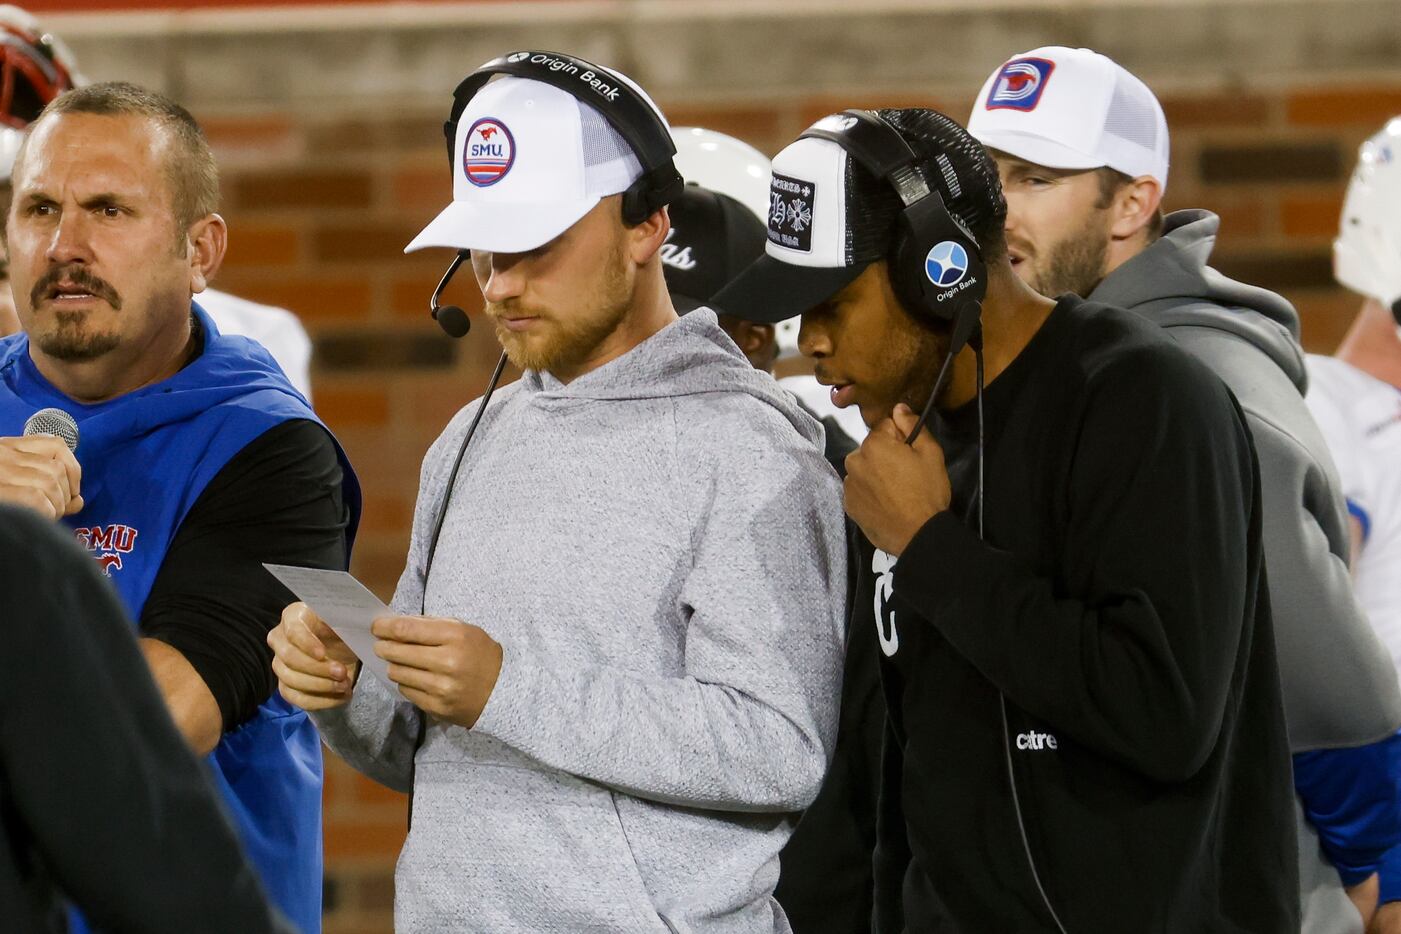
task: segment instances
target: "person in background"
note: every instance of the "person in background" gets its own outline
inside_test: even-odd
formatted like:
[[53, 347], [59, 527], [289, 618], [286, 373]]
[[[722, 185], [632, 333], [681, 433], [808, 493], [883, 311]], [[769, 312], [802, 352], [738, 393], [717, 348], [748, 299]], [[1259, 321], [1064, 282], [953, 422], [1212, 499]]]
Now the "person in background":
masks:
[[[0, 114], [0, 218], [8, 213], [11, 169], [28, 125], [50, 101], [62, 92], [88, 83], [79, 71], [75, 57], [61, 39], [45, 31], [30, 13], [14, 5], [0, 5], [0, 80], [9, 91], [4, 100], [8, 105]], [[311, 398], [310, 370], [311, 342], [299, 319], [287, 309], [258, 304], [208, 287], [201, 295], [201, 305], [224, 334], [246, 336], [259, 342], [270, 352], [294, 386], [307, 398]], [[20, 325], [14, 311], [7, 270], [0, 274], [0, 336], [17, 332]]]
[[1326, 446], [1303, 400], [1307, 380], [1295, 309], [1272, 292], [1228, 279], [1208, 265], [1219, 221], [1206, 210], [1181, 210], [1164, 217], [1159, 207], [1168, 180], [1169, 130], [1159, 102], [1147, 85], [1109, 58], [1087, 49], [1044, 47], [1014, 56], [989, 75], [973, 107], [968, 128], [996, 157], [1008, 206], [1006, 237], [1013, 267], [1022, 279], [1048, 298], [1070, 293], [1133, 311], [1158, 325], [1226, 382], [1244, 409], [1260, 464], [1268, 582], [1294, 766], [1301, 891], [1305, 934], [1359, 933], [1375, 907], [1376, 873], [1382, 854], [1401, 844], [1401, 699], [1396, 676], [1352, 591], [1346, 567], [1347, 543], [1340, 486]]
[[[664, 275], [678, 313], [684, 314], [698, 307], [711, 306], [713, 296], [765, 250], [770, 160], [744, 142], [716, 131], [684, 126], [672, 132], [677, 149], [676, 164], [687, 185], [669, 207], [672, 228], [661, 250]], [[796, 338], [796, 318], [775, 324], [744, 321], [713, 307], [719, 324], [755, 368], [773, 375], [775, 363], [784, 352], [779, 335]], [[825, 457], [841, 477], [845, 475], [845, 459], [858, 445], [831, 410], [821, 415], [796, 391], [797, 402], [822, 423], [825, 434]], [[786, 389], [795, 390], [785, 381], [779, 381]]]
[[[1401, 487], [1401, 120], [1398, 116], [1363, 144], [1347, 191], [1334, 250], [1334, 268], [1337, 281], [1362, 297], [1361, 307], [1334, 356], [1308, 356], [1309, 388], [1306, 400], [1323, 433], [1337, 466], [1349, 516], [1353, 580], [1357, 597], [1397, 670], [1401, 670]], [[1389, 934], [1401, 931], [1401, 851], [1393, 847], [1380, 866], [1379, 907], [1370, 932]]]

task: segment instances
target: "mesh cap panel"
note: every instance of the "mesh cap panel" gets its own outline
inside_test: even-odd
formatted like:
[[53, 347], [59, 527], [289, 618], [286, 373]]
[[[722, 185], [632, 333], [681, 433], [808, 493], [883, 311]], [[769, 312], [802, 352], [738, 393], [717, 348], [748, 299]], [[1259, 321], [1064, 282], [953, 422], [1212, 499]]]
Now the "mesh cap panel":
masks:
[[1156, 151], [1159, 147], [1157, 114], [1154, 99], [1145, 87], [1121, 79], [1116, 82], [1105, 122], [1104, 132], [1149, 150]]
[[642, 175], [642, 166], [627, 142], [594, 107], [581, 101], [578, 105], [581, 127], [586, 189], [590, 196], [602, 197], [623, 192]]
[[[913, 166], [929, 186], [941, 194], [947, 207], [978, 238], [986, 261], [996, 257], [1007, 210], [996, 166], [982, 145], [954, 120], [934, 110], [918, 109], [881, 110], [878, 114], [898, 130], [921, 159]], [[847, 230], [848, 259], [853, 262], [868, 262], [885, 257], [893, 246], [896, 219], [903, 206], [889, 183], [872, 175], [851, 158], [847, 162], [847, 201], [851, 215]]]

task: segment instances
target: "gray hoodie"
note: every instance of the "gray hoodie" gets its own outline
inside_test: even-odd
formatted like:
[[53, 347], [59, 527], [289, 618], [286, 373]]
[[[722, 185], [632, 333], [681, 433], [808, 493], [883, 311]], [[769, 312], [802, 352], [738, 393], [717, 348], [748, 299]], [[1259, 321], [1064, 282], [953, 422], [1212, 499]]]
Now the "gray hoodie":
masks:
[[[1206, 362], [1234, 393], [1246, 414], [1259, 459], [1264, 507], [1264, 548], [1288, 731], [1293, 752], [1358, 746], [1381, 740], [1401, 726], [1401, 699], [1395, 671], [1353, 595], [1346, 560], [1349, 546], [1345, 508], [1337, 475], [1321, 435], [1303, 402], [1306, 378], [1297, 314], [1286, 300], [1272, 292], [1231, 280], [1207, 265], [1220, 220], [1208, 211], [1190, 210], [1169, 214], [1162, 238], [1110, 274], [1088, 298], [1132, 310], [1164, 327], [1181, 345]], [[1304, 886], [1306, 933], [1361, 931], [1360, 921], [1343, 894], [1336, 872], [1320, 856], [1316, 834], [1298, 811], [1302, 882]]]
[[[471, 730], [431, 720], [415, 754], [419, 711], [372, 676], [361, 677], [348, 706], [315, 716], [328, 745], [353, 765], [392, 788], [413, 791], [413, 825], [397, 865], [395, 925], [399, 932], [787, 932], [789, 925], [773, 896], [780, 851], [800, 810], [816, 795], [834, 744], [841, 666], [846, 568], [840, 486], [823, 456], [821, 428], [771, 378], [752, 369], [706, 309], [691, 313], [625, 355], [565, 385], [534, 370], [495, 395], [464, 458], [427, 588], [425, 612], [478, 624], [505, 647], [502, 672], [479, 722]], [[423, 593], [426, 541], [452, 462], [477, 402], [460, 411], [426, 456], [407, 564], [392, 605], [397, 611], [417, 614]]]

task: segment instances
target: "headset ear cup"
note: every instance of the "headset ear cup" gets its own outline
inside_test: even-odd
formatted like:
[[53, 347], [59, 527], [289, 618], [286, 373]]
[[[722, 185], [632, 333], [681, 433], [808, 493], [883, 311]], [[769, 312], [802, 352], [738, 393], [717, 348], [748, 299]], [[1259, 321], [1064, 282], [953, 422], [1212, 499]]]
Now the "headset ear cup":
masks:
[[648, 177], [644, 174], [622, 193], [621, 211], [623, 223], [629, 227], [637, 226], [643, 222], [657, 210], [652, 206], [653, 194]]
[[892, 261], [888, 271], [893, 290], [904, 308], [917, 318], [931, 324], [943, 317], [932, 305], [925, 288], [924, 259], [931, 245], [924, 243], [909, 226], [907, 218], [902, 213], [895, 247], [891, 255]]

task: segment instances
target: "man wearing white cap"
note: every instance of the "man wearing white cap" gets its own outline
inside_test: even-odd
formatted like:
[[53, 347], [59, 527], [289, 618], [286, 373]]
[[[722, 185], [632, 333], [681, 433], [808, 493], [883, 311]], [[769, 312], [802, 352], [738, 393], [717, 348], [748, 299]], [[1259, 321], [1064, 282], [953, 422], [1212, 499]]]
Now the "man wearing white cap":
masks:
[[[1395, 675], [1353, 594], [1346, 567], [1347, 537], [1340, 487], [1325, 444], [1303, 401], [1306, 378], [1296, 312], [1282, 296], [1228, 279], [1207, 265], [1219, 222], [1209, 211], [1183, 209], [1163, 218], [1158, 206], [1167, 183], [1169, 136], [1162, 108], [1146, 84], [1107, 57], [1086, 49], [1046, 47], [1013, 57], [988, 77], [970, 115], [969, 130], [998, 161], [1008, 205], [1006, 236], [1014, 267], [1022, 278], [1049, 298], [1071, 292], [1133, 311], [1162, 326], [1230, 386], [1246, 414], [1260, 464], [1268, 574], [1298, 796], [1296, 814], [1305, 934], [1357, 934], [1375, 906], [1375, 872], [1382, 854], [1401, 842], [1401, 699]], [[1342, 885], [1353, 886], [1350, 902]]]
[[802, 311], [800, 345], [838, 405], [858, 407], [871, 432], [847, 462], [845, 510], [861, 531], [848, 663], [878, 664], [887, 714], [873, 867], [876, 932], [1283, 932], [1298, 924], [1288, 756], [1262, 565], [1259, 488], [1246, 422], [1223, 384], [1154, 327], [1128, 312], [1068, 295], [1055, 302], [1038, 295], [1013, 273], [1003, 236], [1005, 209], [995, 166], [980, 145], [952, 120], [931, 110], [839, 112], [821, 120], [775, 157], [767, 253], [715, 298], [729, 313], [759, 321]]
[[[1337, 281], [1365, 298], [1357, 315], [1333, 357], [1310, 355], [1307, 402], [1325, 437], [1339, 471], [1352, 532], [1352, 565], [1357, 596], [1397, 668], [1401, 669], [1401, 521], [1401, 343], [1401, 119], [1396, 117], [1363, 144], [1348, 188], [1334, 250], [1334, 270]], [[1401, 931], [1401, 848], [1391, 848], [1379, 869], [1378, 914], [1371, 931]]]
[[781, 847], [822, 781], [835, 732], [846, 580], [844, 534], [836, 476], [823, 459], [817, 422], [743, 357], [704, 307], [678, 319], [661, 271], [670, 200], [680, 188], [669, 131], [656, 106], [624, 76], [568, 55], [525, 50], [488, 63], [462, 83], [446, 130], [454, 175], [454, 202], [411, 243], [468, 252], [498, 337], [523, 377], [463, 409], [426, 456], [408, 561], [392, 605], [397, 615], [373, 625], [392, 685], [366, 672], [342, 642], [302, 604], [291, 606], [271, 638], [283, 696], [313, 712], [330, 746], [366, 774], [412, 794], [413, 823], [397, 868], [396, 929], [430, 931], [788, 932], [789, 924], [773, 896]]

